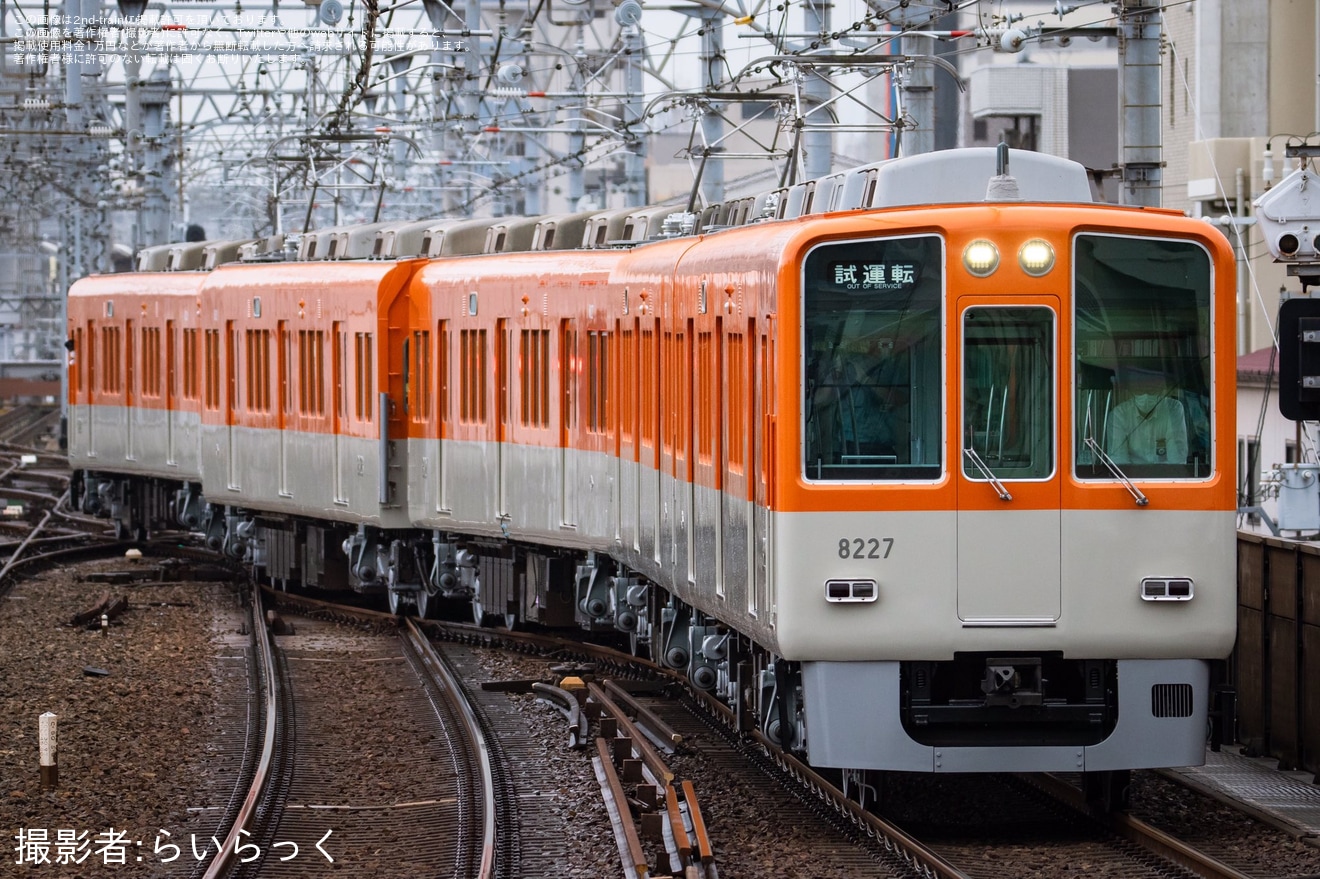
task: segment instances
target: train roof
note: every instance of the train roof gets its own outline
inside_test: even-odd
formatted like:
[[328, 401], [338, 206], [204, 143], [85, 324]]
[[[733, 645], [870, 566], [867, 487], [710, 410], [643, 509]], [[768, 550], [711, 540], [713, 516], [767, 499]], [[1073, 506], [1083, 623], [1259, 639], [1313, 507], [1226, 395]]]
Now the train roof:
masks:
[[[874, 165], [876, 172], [874, 193], [869, 203], [857, 207], [889, 207], [980, 202], [990, 200], [988, 182], [998, 176], [998, 150], [987, 147], [942, 151], [891, 160]], [[1089, 176], [1084, 166], [1070, 160], [1035, 152], [1009, 149], [1007, 169], [1017, 183], [1018, 199], [1029, 202], [1093, 203]]]
[[[963, 148], [884, 160], [756, 195], [725, 201], [689, 213], [680, 207], [644, 206], [574, 214], [531, 217], [405, 221], [319, 229], [294, 237], [299, 259], [393, 259], [629, 246], [649, 240], [686, 236], [757, 223], [844, 211], [1005, 201], [1094, 204], [1087, 168], [1069, 159], [1001, 147]], [[269, 261], [292, 257], [294, 248], [279, 240], [207, 243], [206, 253], [169, 244], [142, 250], [138, 258], [139, 271], [175, 271], [199, 268], [210, 269], [228, 260]]]

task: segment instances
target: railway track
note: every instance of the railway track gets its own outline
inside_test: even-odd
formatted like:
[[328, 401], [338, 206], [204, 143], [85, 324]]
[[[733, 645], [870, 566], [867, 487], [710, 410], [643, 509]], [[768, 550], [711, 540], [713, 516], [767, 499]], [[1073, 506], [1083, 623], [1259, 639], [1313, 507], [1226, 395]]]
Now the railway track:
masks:
[[264, 680], [262, 755], [243, 803], [204, 879], [319, 875], [339, 861], [358, 875], [447, 875], [486, 878], [515, 875], [497, 869], [495, 839], [502, 806], [495, 797], [485, 739], [460, 695], [459, 685], [420, 634], [379, 625], [366, 631], [301, 618], [261, 628], [258, 641], [269, 641]]
[[39, 441], [46, 437], [53, 437], [57, 431], [61, 416], [60, 406], [33, 404], [24, 404], [11, 408], [0, 415], [0, 445], [19, 446], [34, 449], [40, 445]]
[[[773, 819], [783, 827], [756, 825], [766, 837], [799, 837], [803, 831], [797, 825], [809, 816], [820, 833], [839, 833], [839, 828], [851, 824], [850, 839], [839, 851], [851, 850], [837, 859], [825, 857], [829, 875], [845, 875], [956, 879], [960, 874], [903, 832], [841, 798], [821, 799], [833, 786], [793, 758], [781, 757], [778, 767], [761, 757], [758, 765], [748, 766], [746, 757], [769, 743], [756, 741], [735, 760], [731, 750], [722, 751], [725, 769], [741, 763], [742, 771], [760, 780], [752, 784], [757, 799], [767, 790], [766, 773], [779, 785], [789, 784], [789, 792], [780, 794], [785, 806]], [[428, 628], [457, 643], [478, 646], [494, 646], [552, 656], [576, 655], [581, 661], [593, 662], [607, 672], [633, 678], [644, 675], [668, 679], [656, 666], [610, 649], [537, 634], [497, 632], [473, 626], [427, 623]], [[702, 849], [692, 826], [691, 807], [679, 796], [673, 808], [679, 812], [688, 835], [686, 841], [667, 840], [662, 849], [687, 850], [678, 859], [686, 864], [666, 864], [666, 856], [619, 845], [625, 875], [641, 875], [664, 868], [697, 869]], [[276, 597], [283, 607], [303, 613], [319, 613], [342, 620], [394, 619], [387, 615], [329, 604], [281, 593]], [[633, 750], [632, 762], [647, 765], [636, 770], [661, 788], [678, 787], [674, 774], [647, 756], [638, 736], [616, 726], [605, 737], [626, 736], [630, 743], [619, 751]], [[655, 794], [663, 825], [670, 813], [665, 791]], [[723, 803], [703, 806], [717, 823]], [[626, 805], [617, 811], [624, 824], [631, 821]], [[622, 798], [629, 803], [638, 798], [631, 788]], [[671, 838], [683, 833], [672, 825], [668, 831]], [[821, 856], [819, 851], [811, 851], [813, 861]], [[705, 723], [688, 716], [687, 723]]]
[[[545, 745], [520, 738], [520, 716], [500, 690], [484, 692], [469, 683], [492, 677], [480, 659], [484, 644], [546, 654], [561, 664], [568, 652], [593, 666], [603, 694], [605, 677], [618, 677], [624, 693], [646, 665], [621, 653], [541, 636], [509, 634], [467, 626], [445, 627], [457, 679], [420, 689], [421, 670], [446, 661], [425, 658], [425, 636], [400, 636], [396, 617], [321, 603], [317, 612], [355, 624], [354, 631], [308, 619], [295, 619], [293, 634], [276, 636], [275, 667], [284, 681], [290, 760], [285, 779], [266, 786], [281, 792], [256, 801], [257, 824], [228, 825], [227, 851], [242, 854], [257, 845], [265, 857], [226, 875], [304, 875], [322, 865], [315, 847], [322, 840], [330, 857], [392, 871], [444, 865], [441, 875], [462, 875], [547, 875], [568, 858], [572, 842], [549, 842], [562, 832], [550, 808], [553, 773], [544, 767]], [[743, 852], [774, 838], [787, 851], [806, 851], [829, 875], [944, 876], [1052, 875], [1041, 862], [1087, 864], [1089, 876], [1201, 876], [1238, 879], [1293, 874], [1255, 869], [1201, 838], [1183, 842], [1131, 820], [1090, 814], [1072, 785], [1032, 776], [1027, 781], [994, 779], [1000, 787], [980, 792], [946, 776], [914, 776], [912, 801], [923, 801], [945, 817], [957, 816], [954, 838], [936, 822], [888, 812], [898, 790], [884, 800], [888, 826], [845, 799], [832, 783], [758, 741], [711, 728], [723, 711], [717, 706], [691, 713], [652, 686], [630, 698], [661, 716], [669, 729], [652, 730], [634, 705], [621, 708], [644, 729], [637, 738], [678, 738], [697, 747], [664, 757], [672, 777], [694, 779], [714, 860], [737, 872]], [[447, 689], [478, 702], [488, 757], [488, 762], [507, 771], [503, 783], [451, 780], [444, 792], [407, 788], [407, 778], [433, 784], [444, 775], [425, 755], [443, 754], [447, 763], [480, 762], [456, 756], [468, 734], [398, 732], [394, 743], [369, 743], [361, 726], [351, 726], [352, 751], [341, 752], [316, 733], [320, 718], [338, 722], [352, 714], [379, 723], [383, 707], [399, 701], [401, 712], [431, 723]], [[34, 545], [11, 575], [39, 564], [59, 564], [120, 553], [121, 545], [102, 543], [50, 551]], [[592, 718], [590, 739], [559, 733], [553, 747], [562, 760], [581, 760], [565, 746], [597, 743], [602, 721]], [[971, 800], [990, 812], [1015, 816], [1004, 825], [962, 818], [961, 805]], [[199, 838], [224, 838], [215, 807], [195, 829]], [[503, 786], [507, 805], [497, 806], [460, 793]], [[444, 845], [425, 853], [426, 828], [444, 828]], [[299, 857], [281, 865], [279, 842], [297, 842]], [[637, 809], [632, 787], [621, 797], [623, 817]], [[652, 874], [674, 864], [648, 853]], [[238, 708], [231, 717], [269, 717], [265, 711]], [[361, 677], [346, 681], [330, 673], [349, 666]], [[356, 692], [371, 695], [356, 707], [340, 697]], [[694, 834], [689, 840], [689, 864], [701, 860]], [[411, 660], [400, 646], [411, 639], [420, 653]], [[373, 839], [372, 851], [355, 847], [354, 837]], [[400, 859], [401, 850], [421, 858], [421, 866]], [[346, 768], [331, 789], [320, 781]], [[421, 815], [451, 799], [450, 810]], [[315, 603], [281, 596], [292, 607]], [[737, 834], [740, 828], [756, 828], [754, 838]], [[747, 771], [748, 760], [759, 766], [759, 775]], [[495, 864], [495, 873], [480, 872], [483, 864]], [[517, 811], [507, 801], [531, 804]], [[234, 768], [244, 759], [226, 756]]]
[[[750, 744], [727, 732], [734, 720], [724, 707], [698, 692], [688, 692], [713, 723], [718, 719], [729, 738], [724, 745], [716, 746], [709, 728], [703, 738], [703, 755], [709, 748], [715, 765], [752, 759], [759, 759], [770, 773], [797, 780], [797, 796], [810, 797], [812, 811], [832, 814], [838, 823], [850, 825], [849, 833], [879, 841], [882, 848], [897, 855], [899, 865], [890, 869], [910, 871], [912, 875], [966, 877], [1015, 875], [1014, 869], [1028, 869], [1032, 854], [998, 841], [999, 836], [1016, 834], [1015, 827], [1028, 826], [1050, 838], [1044, 844], [1052, 861], [1093, 864], [1099, 875], [1130, 877], [1155, 876], [1200, 876], [1209, 879], [1241, 879], [1255, 875], [1219, 858], [1226, 853], [1183, 840], [1125, 815], [1109, 816], [1091, 812], [1075, 788], [1032, 776], [1031, 793], [997, 787], [998, 793], [955, 792], [953, 799], [995, 803], [1000, 796], [1008, 806], [990, 811], [1021, 814], [1006, 826], [987, 824], [985, 833], [962, 845], [927, 837], [919, 822], [907, 826], [900, 820], [883, 821], [845, 797], [833, 782], [776, 750], [767, 742], [752, 735]], [[530, 651], [576, 651], [583, 661], [598, 662], [602, 674], [620, 674], [626, 677], [657, 672], [650, 664], [606, 648], [574, 644], [540, 636], [445, 624], [446, 637]], [[910, 782], [924, 793], [948, 779], [916, 775]], [[841, 856], [855, 875], [859, 864], [872, 859], [849, 851]], [[972, 783], [1004, 784], [995, 777], [971, 777]], [[719, 804], [712, 807], [712, 826], [720, 827]], [[959, 825], [964, 830], [977, 824], [969, 821]], [[759, 791], [753, 798], [763, 801], [767, 794]], [[699, 734], [688, 720], [687, 732]], [[953, 804], [945, 813], [956, 814]]]

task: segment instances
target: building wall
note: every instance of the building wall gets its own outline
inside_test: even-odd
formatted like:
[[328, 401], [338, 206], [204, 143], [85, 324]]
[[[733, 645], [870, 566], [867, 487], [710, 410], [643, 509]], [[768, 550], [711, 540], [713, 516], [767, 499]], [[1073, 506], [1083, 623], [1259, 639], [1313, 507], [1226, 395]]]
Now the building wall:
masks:
[[1189, 167], [1188, 143], [1211, 136], [1197, 132], [1205, 123], [1198, 124], [1196, 91], [1197, 67], [1201, 59], [1197, 38], [1197, 17], [1205, 7], [1205, 3], [1193, 3], [1167, 9], [1164, 14], [1166, 48], [1162, 55], [1163, 132], [1163, 157], [1164, 161], [1162, 206], [1189, 212], [1190, 206], [1187, 194]]
[[1316, 68], [1320, 29], [1317, 25], [1320, 7], [1316, 0], [1270, 0], [1269, 5], [1269, 116], [1268, 136], [1284, 133], [1304, 134], [1320, 130], [1320, 84], [1316, 81], [1320, 73]]

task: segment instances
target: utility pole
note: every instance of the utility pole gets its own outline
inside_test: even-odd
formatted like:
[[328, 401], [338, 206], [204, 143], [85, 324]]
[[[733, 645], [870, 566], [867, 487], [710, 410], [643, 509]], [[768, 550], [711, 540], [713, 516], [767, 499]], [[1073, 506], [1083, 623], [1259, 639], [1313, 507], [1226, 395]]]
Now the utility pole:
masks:
[[[833, 157], [833, 137], [825, 110], [820, 109], [828, 103], [831, 95], [830, 85], [817, 67], [806, 71], [804, 94], [806, 98], [803, 123], [806, 127], [802, 139], [803, 169], [806, 180], [816, 179], [829, 175], [832, 169]], [[828, 46], [831, 12], [831, 3], [827, 0], [808, 0], [804, 3], [805, 31], [816, 35], [818, 44]], [[810, 120], [813, 113], [818, 114], [815, 122]], [[804, 59], [810, 60], [810, 53], [806, 53]]]
[[[726, 14], [707, 7], [701, 7], [696, 14], [701, 16], [701, 91], [714, 91], [723, 80], [723, 71], [718, 69], [725, 57], [725, 42], [721, 28], [721, 22]], [[701, 196], [708, 206], [725, 200], [725, 165], [719, 155], [712, 157], [708, 151], [700, 160], [704, 169], [701, 174]], [[702, 104], [701, 137], [708, 150], [723, 150], [718, 145], [725, 135], [725, 121], [719, 113], [719, 106]]]
[[916, 127], [900, 131], [900, 155], [909, 156], [933, 152], [935, 148], [935, 112], [934, 67], [922, 57], [931, 52], [932, 40], [927, 36], [923, 36], [918, 32], [931, 29], [928, 23], [908, 28], [908, 34], [900, 39], [900, 48], [903, 55], [915, 61], [909, 63], [903, 73], [902, 88], [904, 116], [912, 119]]
[[646, 148], [644, 121], [642, 117], [645, 99], [642, 63], [643, 43], [639, 25], [643, 14], [642, 5], [636, 0], [624, 0], [614, 9], [615, 22], [620, 26], [623, 43], [625, 73], [624, 77], [626, 97], [623, 108], [623, 125], [627, 139], [627, 151], [624, 158], [627, 206], [638, 206], [648, 204], [645, 162]]
[[1162, 18], [1159, 0], [1121, 0], [1119, 7], [1119, 86], [1121, 107], [1119, 120], [1120, 158], [1122, 175], [1121, 204], [1160, 207], [1162, 191], [1161, 95], [1160, 91]]

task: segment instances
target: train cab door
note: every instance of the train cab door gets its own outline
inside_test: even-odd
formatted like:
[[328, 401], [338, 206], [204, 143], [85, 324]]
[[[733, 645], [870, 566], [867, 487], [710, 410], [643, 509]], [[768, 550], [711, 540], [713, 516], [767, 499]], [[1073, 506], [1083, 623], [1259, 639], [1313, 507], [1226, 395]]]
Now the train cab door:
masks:
[[1051, 626], [1059, 619], [1061, 608], [1060, 508], [1061, 484], [1058, 429], [1059, 305], [1056, 297], [1022, 296], [1014, 297], [962, 297], [958, 302], [958, 382], [956, 462], [957, 504], [957, 614], [965, 626]]

